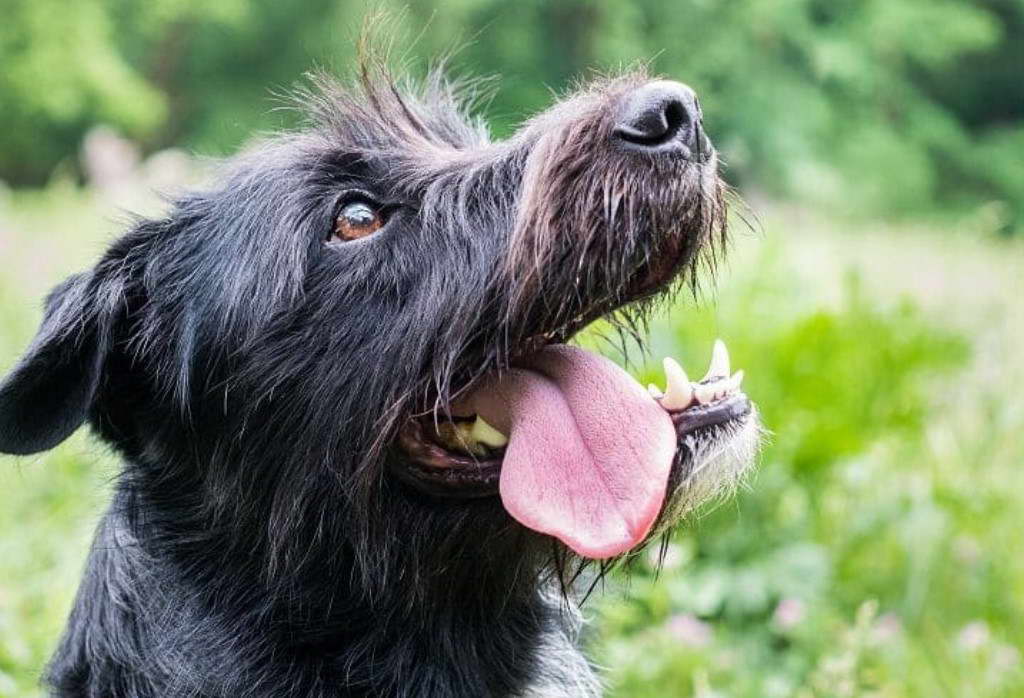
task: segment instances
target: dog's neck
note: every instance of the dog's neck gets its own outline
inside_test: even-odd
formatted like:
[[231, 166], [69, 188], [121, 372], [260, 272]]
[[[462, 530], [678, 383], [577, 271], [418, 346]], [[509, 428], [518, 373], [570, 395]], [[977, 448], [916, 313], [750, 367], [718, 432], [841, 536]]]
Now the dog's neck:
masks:
[[[161, 529], [173, 522], [158, 522], [165, 514], [147, 506], [140, 522], [136, 491], [123, 485], [99, 530], [67, 632], [48, 674], [54, 686], [72, 696], [91, 690], [96, 694], [127, 695], [110, 680], [137, 682], [132, 696], [198, 695], [207, 696], [453, 696], [596, 696], [594, 675], [575, 646], [577, 615], [562, 598], [548, 593], [537, 575], [524, 575], [501, 590], [487, 580], [501, 578], [457, 567], [477, 563], [453, 561], [450, 588], [458, 593], [420, 595], [402, 591], [411, 579], [394, 579], [392, 593], [371, 593], [360, 587], [350, 561], [333, 556], [332, 565], [349, 565], [349, 577], [333, 584], [298, 582], [289, 597], [286, 586], [272, 587], [258, 577], [262, 564], [194, 546], [164, 548], [161, 535], [180, 543], [189, 534], [201, 542], [210, 532]], [[95, 632], [112, 634], [97, 651], [86, 637]]]

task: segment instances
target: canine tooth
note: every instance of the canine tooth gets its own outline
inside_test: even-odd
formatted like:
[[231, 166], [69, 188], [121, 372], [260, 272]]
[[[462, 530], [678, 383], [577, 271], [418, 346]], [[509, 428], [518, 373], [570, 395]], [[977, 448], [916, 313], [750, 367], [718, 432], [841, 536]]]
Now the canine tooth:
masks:
[[652, 383], [647, 386], [648, 393], [654, 398], [660, 400], [663, 396], [662, 392], [656, 385]]
[[481, 417], [478, 414], [470, 431], [470, 438], [473, 442], [482, 443], [491, 448], [500, 448], [505, 446], [508, 442], [507, 437], [490, 425]]
[[709, 404], [716, 399], [717, 385], [713, 384], [698, 384], [694, 386], [694, 395], [698, 403], [704, 405]]
[[730, 357], [726, 345], [721, 339], [717, 339], [714, 344], [710, 364], [707, 373], [702, 380], [703, 381], [716, 377], [727, 378], [730, 373]]
[[661, 400], [661, 404], [665, 409], [676, 411], [685, 409], [693, 403], [693, 387], [681, 365], [674, 358], [666, 357], [663, 361], [663, 365], [666, 376], [666, 386], [665, 393]]

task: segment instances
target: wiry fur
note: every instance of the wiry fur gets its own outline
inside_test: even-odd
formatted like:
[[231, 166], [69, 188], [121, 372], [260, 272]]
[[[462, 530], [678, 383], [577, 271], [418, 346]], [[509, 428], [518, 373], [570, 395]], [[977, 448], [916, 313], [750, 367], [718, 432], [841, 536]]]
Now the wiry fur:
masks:
[[[352, 89], [321, 77], [301, 96], [311, 121], [306, 129], [272, 139], [231, 161], [214, 188], [181, 197], [163, 219], [138, 221], [90, 271], [72, 278], [52, 294], [43, 328], [25, 359], [0, 388], [0, 450], [26, 453], [57, 444], [84, 419], [126, 459], [113, 502], [99, 529], [79, 596], [46, 679], [58, 696], [298, 697], [593, 695], [597, 684], [574, 644], [576, 624], [560, 595], [566, 585], [566, 551], [511, 521], [495, 497], [468, 501], [433, 499], [396, 482], [388, 473], [404, 457], [393, 446], [397, 428], [412, 415], [445, 411], [465, 388], [490, 371], [503, 369], [538, 336], [567, 339], [586, 322], [620, 308], [671, 240], [679, 271], [696, 268], [701, 250], [712, 256], [724, 239], [723, 187], [711, 163], [645, 161], [607, 148], [608, 116], [621, 95], [648, 79], [637, 73], [595, 83], [528, 123], [511, 140], [492, 144], [482, 123], [466, 118], [459, 92], [435, 73], [413, 95], [369, 63]], [[355, 188], [397, 206], [386, 228], [366, 241], [326, 244], [341, 198]], [[619, 311], [624, 328], [641, 325], [654, 294]]]

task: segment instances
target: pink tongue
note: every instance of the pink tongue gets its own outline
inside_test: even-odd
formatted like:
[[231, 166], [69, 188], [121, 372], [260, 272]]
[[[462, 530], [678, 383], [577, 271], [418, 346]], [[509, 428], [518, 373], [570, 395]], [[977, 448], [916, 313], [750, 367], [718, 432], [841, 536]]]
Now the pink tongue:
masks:
[[585, 558], [606, 558], [625, 552], [644, 540], [660, 511], [676, 446], [676, 435], [670, 416], [624, 371], [609, 360], [574, 347], [559, 345], [544, 349], [527, 369], [516, 369], [487, 384], [470, 396], [466, 403], [509, 438], [502, 465], [500, 492], [505, 509], [526, 527], [555, 536]]

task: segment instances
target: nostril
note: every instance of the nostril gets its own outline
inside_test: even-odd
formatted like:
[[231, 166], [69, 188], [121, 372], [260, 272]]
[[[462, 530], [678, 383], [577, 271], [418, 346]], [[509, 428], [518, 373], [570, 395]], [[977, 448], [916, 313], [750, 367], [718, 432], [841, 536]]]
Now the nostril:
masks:
[[688, 120], [688, 115], [683, 104], [677, 100], [669, 100], [649, 107], [637, 114], [632, 115], [632, 119], [624, 123], [620, 123], [615, 130], [615, 134], [623, 140], [639, 145], [656, 146], [674, 139], [687, 124]]
[[684, 105], [679, 100], [672, 100], [665, 107], [664, 116], [667, 127], [665, 136], [668, 138], [673, 138], [685, 127], [689, 125], [689, 116]]

